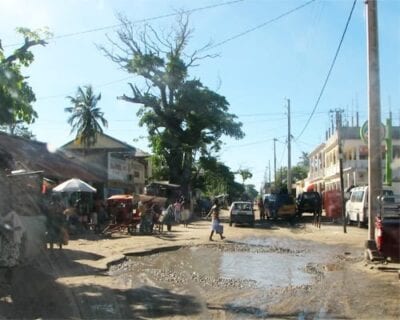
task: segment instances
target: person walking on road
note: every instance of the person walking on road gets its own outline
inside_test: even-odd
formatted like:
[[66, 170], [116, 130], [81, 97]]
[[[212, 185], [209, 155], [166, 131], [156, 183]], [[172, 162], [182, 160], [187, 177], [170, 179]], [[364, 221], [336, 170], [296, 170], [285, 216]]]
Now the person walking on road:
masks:
[[221, 240], [226, 239], [223, 235], [223, 226], [220, 222], [219, 213], [220, 210], [219, 205], [217, 200], [215, 200], [214, 203], [207, 216], [208, 217], [211, 215], [212, 220], [211, 225], [211, 232], [209, 238], [210, 241], [213, 241], [212, 237], [213, 237], [214, 232], [220, 235]]
[[262, 221], [265, 220], [265, 210], [263, 201], [262, 197], [259, 197], [257, 203], [258, 207], [260, 216], [260, 220]]
[[177, 199], [174, 204], [174, 208], [175, 222], [179, 224], [181, 221], [181, 217], [182, 203], [181, 199]]

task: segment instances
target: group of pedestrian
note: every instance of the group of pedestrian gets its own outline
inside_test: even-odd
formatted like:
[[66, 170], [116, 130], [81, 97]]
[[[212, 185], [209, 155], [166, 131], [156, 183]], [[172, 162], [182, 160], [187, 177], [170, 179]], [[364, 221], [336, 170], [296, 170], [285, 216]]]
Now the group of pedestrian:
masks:
[[162, 215], [162, 209], [159, 203], [145, 202], [139, 201], [137, 208], [138, 214], [140, 218], [140, 222], [139, 231], [142, 233], [152, 233], [156, 224], [158, 224]]
[[[47, 207], [47, 230], [46, 237], [51, 249], [53, 249], [54, 244], [58, 244], [61, 249], [63, 245], [68, 244], [69, 234], [78, 232], [78, 229], [93, 229], [95, 233], [99, 233], [101, 221], [105, 220], [106, 210], [103, 205], [96, 204], [93, 209], [87, 220], [82, 218], [81, 210], [79, 201], [72, 203], [65, 209], [59, 201], [51, 201]], [[155, 225], [158, 224], [166, 225], [168, 231], [171, 231], [172, 225], [181, 223], [185, 212], [185, 201], [182, 196], [173, 203], [167, 206], [166, 210], [162, 209], [159, 204], [150, 202], [146, 203], [139, 202], [137, 208], [140, 218], [140, 226], [139, 228], [141, 233], [152, 233]], [[220, 219], [220, 207], [217, 198], [206, 217], [211, 217], [211, 232], [208, 239], [212, 242], [214, 233], [218, 234], [221, 239], [225, 239], [223, 226]]]
[[107, 221], [108, 217], [105, 207], [103, 203], [96, 203], [92, 208], [88, 214], [82, 208], [81, 202], [79, 199], [75, 201], [69, 200], [67, 208], [60, 199], [49, 199], [45, 204], [44, 211], [46, 215], [46, 241], [52, 250], [55, 244], [62, 248], [62, 246], [68, 244], [69, 235], [83, 233], [92, 230], [96, 233], [99, 233], [102, 225]]
[[169, 204], [164, 211], [158, 204], [154, 204], [152, 210], [153, 212], [156, 211], [156, 215], [154, 217], [154, 223], [157, 223], [161, 225], [166, 225], [168, 231], [172, 231], [172, 225], [181, 223], [184, 218], [185, 214], [185, 200], [183, 196], [177, 198], [173, 203]]

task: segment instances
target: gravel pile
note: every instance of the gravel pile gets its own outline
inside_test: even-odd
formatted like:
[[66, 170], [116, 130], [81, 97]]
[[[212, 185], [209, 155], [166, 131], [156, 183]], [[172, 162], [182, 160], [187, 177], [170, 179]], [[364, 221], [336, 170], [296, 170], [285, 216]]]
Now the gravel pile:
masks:
[[290, 248], [277, 246], [278, 245], [255, 245], [237, 242], [234, 242], [216, 246], [218, 251], [225, 252], [238, 252], [261, 253], [278, 253], [294, 255], [299, 255], [303, 254], [307, 252], [307, 250], [303, 249]]

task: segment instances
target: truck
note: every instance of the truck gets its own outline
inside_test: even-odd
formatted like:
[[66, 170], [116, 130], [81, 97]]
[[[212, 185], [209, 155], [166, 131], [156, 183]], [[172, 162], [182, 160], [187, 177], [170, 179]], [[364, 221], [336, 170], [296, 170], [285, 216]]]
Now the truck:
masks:
[[290, 195], [286, 193], [278, 193], [274, 194], [271, 194], [266, 197], [265, 196], [264, 205], [266, 212], [267, 217], [275, 220], [279, 218], [287, 218], [291, 219], [295, 218], [297, 213], [295, 199]]
[[322, 211], [322, 200], [320, 194], [317, 192], [304, 192], [300, 194], [299, 194], [296, 200], [296, 204], [297, 212], [298, 216], [301, 217], [303, 213], [309, 213], [318, 214], [320, 215]]

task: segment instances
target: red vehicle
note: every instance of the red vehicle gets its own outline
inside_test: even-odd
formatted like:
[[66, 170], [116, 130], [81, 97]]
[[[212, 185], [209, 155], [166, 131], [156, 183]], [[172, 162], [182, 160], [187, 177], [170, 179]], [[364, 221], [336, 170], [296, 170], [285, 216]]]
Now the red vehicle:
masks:
[[341, 194], [339, 190], [330, 190], [328, 191], [324, 191], [323, 194], [322, 201], [325, 212], [326, 217], [334, 219], [338, 219], [341, 218], [342, 214], [342, 199]]
[[104, 234], [111, 234], [115, 232], [121, 232], [126, 230], [129, 234], [130, 233], [134, 232], [138, 223], [140, 223], [140, 217], [138, 213], [134, 210], [133, 201], [133, 195], [128, 195], [123, 194], [121, 195], [116, 195], [112, 196], [107, 199], [107, 210], [109, 215], [111, 219], [109, 223], [102, 232]]
[[379, 214], [376, 218], [375, 223], [375, 241], [379, 252], [385, 259], [389, 258], [394, 261], [400, 261], [400, 198], [395, 196], [388, 196], [381, 199], [381, 209]]

